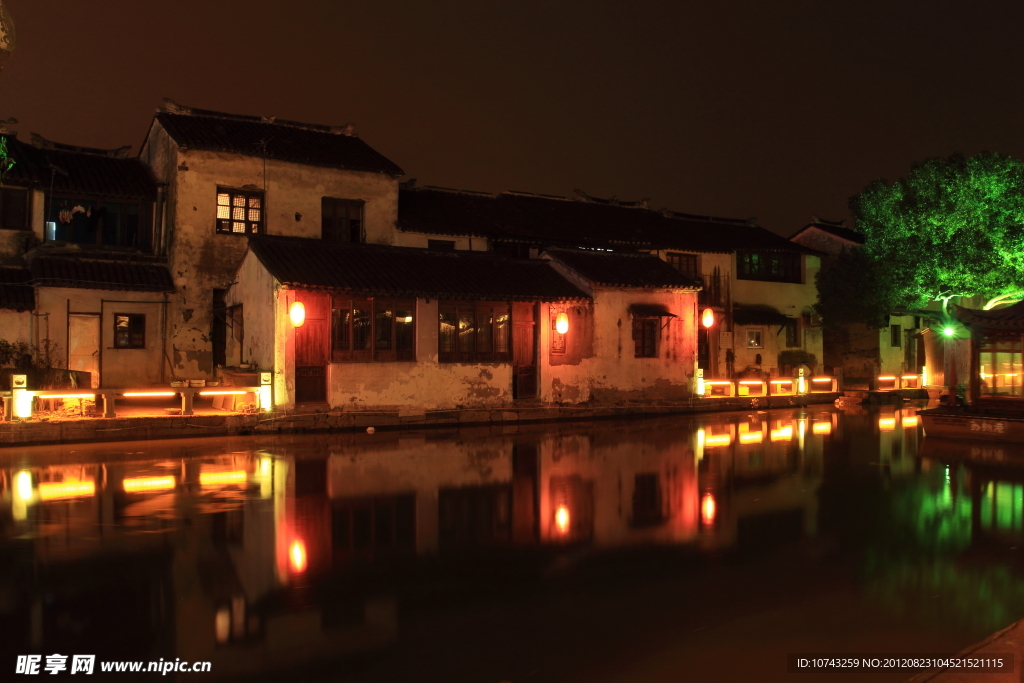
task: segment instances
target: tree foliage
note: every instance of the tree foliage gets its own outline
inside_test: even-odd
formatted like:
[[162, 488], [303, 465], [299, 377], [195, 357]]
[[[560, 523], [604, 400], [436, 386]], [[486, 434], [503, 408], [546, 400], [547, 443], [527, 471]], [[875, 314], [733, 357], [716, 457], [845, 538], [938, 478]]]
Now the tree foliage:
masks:
[[[893, 183], [878, 179], [849, 201], [856, 227], [866, 238], [861, 254], [840, 259], [819, 274], [819, 311], [826, 321], [859, 315], [859, 321], [877, 324], [896, 306], [914, 308], [960, 296], [982, 296], [988, 301], [1020, 299], [1024, 294], [1024, 162], [1002, 154], [983, 152], [969, 158], [959, 154], [914, 164], [909, 175]], [[832, 280], [850, 277], [864, 289], [841, 305], [836, 298], [841, 293], [850, 294], [853, 285]], [[839, 270], [844, 264], [848, 269], [845, 275]]]

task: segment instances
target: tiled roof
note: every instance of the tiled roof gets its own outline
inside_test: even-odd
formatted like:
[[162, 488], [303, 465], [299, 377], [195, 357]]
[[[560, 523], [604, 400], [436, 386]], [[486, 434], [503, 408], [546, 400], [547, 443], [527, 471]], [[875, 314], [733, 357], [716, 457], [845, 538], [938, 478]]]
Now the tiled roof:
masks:
[[864, 235], [854, 230], [829, 222], [815, 222], [806, 226], [790, 237], [791, 241], [799, 235], [812, 228], [820, 230], [840, 239], [856, 244], [864, 244]]
[[404, 171], [352, 133], [350, 127], [339, 128], [252, 116], [236, 115], [204, 110], [176, 107], [176, 113], [165, 111], [157, 114], [156, 119], [178, 145], [190, 149], [239, 154], [323, 167], [379, 173], [395, 176], [404, 175]]
[[814, 254], [818, 253], [744, 220], [692, 215], [605, 202], [572, 200], [542, 195], [509, 192], [496, 195], [449, 190], [442, 188], [401, 189], [399, 196], [399, 228], [404, 231], [432, 234], [486, 236], [493, 241], [529, 242], [538, 246], [586, 246], [621, 249], [666, 249], [710, 253], [731, 253], [739, 249], [774, 250]]
[[1006, 307], [992, 310], [978, 310], [953, 305], [955, 317], [962, 323], [992, 330], [1024, 331], [1024, 301]]
[[555, 271], [546, 261], [508, 259], [481, 252], [442, 252], [419, 249], [378, 245], [325, 243], [321, 240], [270, 236], [252, 236], [248, 247], [281, 284], [295, 288], [329, 289], [371, 296], [392, 296], [487, 300], [553, 301], [590, 298]]
[[794, 319], [788, 317], [773, 307], [765, 305], [742, 305], [736, 304], [733, 309], [733, 320], [735, 324], [742, 325], [784, 325]]
[[8, 151], [15, 164], [4, 180], [5, 184], [42, 189], [60, 194], [119, 199], [152, 201], [156, 195], [156, 183], [149, 169], [137, 158], [126, 158], [127, 148], [116, 150], [101, 150], [54, 143], [34, 135], [32, 144], [21, 142], [14, 134], [6, 134]]
[[31, 284], [38, 286], [131, 291], [146, 291], [163, 292], [174, 291], [175, 287], [169, 271], [165, 265], [119, 261], [110, 261], [76, 258], [46, 257], [36, 257], [30, 261]]
[[678, 271], [666, 262], [654, 256], [637, 254], [597, 252], [582, 250], [549, 250], [549, 255], [595, 285], [647, 288], [699, 289], [701, 285]]
[[30, 278], [29, 270], [22, 268], [0, 268], [0, 309], [20, 311], [34, 310], [35, 306], [34, 290], [28, 282]]

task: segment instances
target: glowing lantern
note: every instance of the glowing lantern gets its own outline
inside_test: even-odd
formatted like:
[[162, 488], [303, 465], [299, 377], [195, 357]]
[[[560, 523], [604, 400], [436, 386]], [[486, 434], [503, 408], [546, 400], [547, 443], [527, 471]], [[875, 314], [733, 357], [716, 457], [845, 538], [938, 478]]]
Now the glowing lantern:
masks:
[[714, 325], [715, 319], [714, 311], [710, 308], [705, 308], [702, 313], [701, 320], [703, 327], [708, 328], [712, 327]]
[[947, 337], [953, 337], [955, 334], [955, 329], [952, 327], [947, 326], [943, 330], [943, 334]]
[[289, 315], [291, 323], [295, 328], [300, 327], [304, 324], [305, 318], [305, 308], [302, 302], [294, 302], [289, 309]]
[[555, 518], [556, 526], [559, 532], [564, 535], [568, 533], [570, 520], [570, 516], [568, 508], [564, 505], [559, 505], [556, 511]]
[[306, 550], [304, 544], [301, 540], [295, 540], [291, 545], [289, 552], [289, 557], [293, 572], [300, 573], [304, 572], [307, 566], [307, 559]]
[[713, 524], [716, 516], [716, 503], [714, 497], [711, 493], [706, 493], [703, 497], [701, 503], [701, 520], [704, 525], [709, 526]]
[[567, 333], [569, 329], [569, 323], [567, 314], [563, 312], [557, 315], [555, 328], [558, 333], [563, 335]]

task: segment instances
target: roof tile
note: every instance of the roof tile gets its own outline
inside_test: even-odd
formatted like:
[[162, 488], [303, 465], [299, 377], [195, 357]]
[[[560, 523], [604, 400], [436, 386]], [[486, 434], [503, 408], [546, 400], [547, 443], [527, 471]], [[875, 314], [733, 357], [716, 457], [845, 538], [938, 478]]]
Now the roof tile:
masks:
[[175, 287], [169, 271], [166, 266], [155, 264], [73, 258], [49, 257], [36, 257], [30, 262], [31, 284], [38, 286], [80, 288], [125, 291], [144, 291], [165, 292], [174, 291]]
[[549, 250], [547, 253], [554, 259], [562, 263], [595, 285], [629, 287], [687, 289], [699, 289], [701, 285], [678, 271], [666, 262], [654, 256], [628, 253], [607, 253], [579, 250]]

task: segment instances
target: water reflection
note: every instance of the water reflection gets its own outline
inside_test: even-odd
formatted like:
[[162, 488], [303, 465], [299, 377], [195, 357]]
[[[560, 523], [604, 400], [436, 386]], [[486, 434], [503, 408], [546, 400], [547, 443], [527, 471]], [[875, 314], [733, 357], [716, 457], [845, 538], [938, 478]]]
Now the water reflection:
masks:
[[1024, 537], [1024, 447], [923, 441], [915, 407], [887, 407], [874, 411], [825, 407], [618, 423], [523, 428], [504, 436], [483, 430], [144, 443], [10, 451], [0, 476], [2, 547], [0, 566], [0, 614], [9, 653], [96, 652], [103, 658], [210, 660], [215, 678], [277, 669], [315, 658], [367, 651], [397, 638], [398, 602], [410, 572], [438, 572], [496, 551], [512, 572], [532, 570], [514, 557], [558, 558], [634, 548], [683, 547], [714, 556], [799, 549], [788, 561], [817, 562], [831, 553], [857, 567], [863, 591], [885, 609], [917, 624], [943, 625], [976, 639], [1024, 615], [1024, 585], [1010, 550]]

